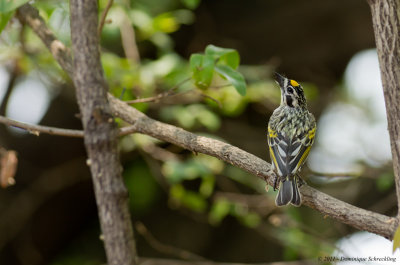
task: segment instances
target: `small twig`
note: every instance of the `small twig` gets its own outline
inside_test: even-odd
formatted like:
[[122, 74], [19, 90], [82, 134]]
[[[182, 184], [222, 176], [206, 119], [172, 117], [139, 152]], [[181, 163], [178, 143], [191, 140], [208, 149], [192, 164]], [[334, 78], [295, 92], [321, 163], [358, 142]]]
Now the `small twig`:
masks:
[[226, 84], [220, 85], [211, 86], [208, 88], [217, 89], [227, 87], [229, 87], [233, 85], [229, 83], [230, 84]]
[[186, 91], [184, 91], [180, 93], [173, 94], [173, 91], [169, 90], [169, 91], [161, 93], [157, 95], [152, 97], [142, 98], [136, 99], [134, 100], [124, 101], [128, 104], [147, 103], [154, 102], [158, 102], [162, 99], [167, 97], [181, 95], [185, 93], [189, 92], [192, 90]]
[[134, 100], [125, 101], [126, 104], [147, 103], [150, 102], [154, 102], [158, 101], [163, 98], [173, 95], [174, 92], [182, 85], [187, 82], [191, 80], [191, 78], [187, 78], [178, 83], [167, 91], [164, 92], [152, 97], [136, 99]]
[[[126, 101], [124, 101], [128, 104], [145, 103], [152, 102], [156, 102], [163, 98], [171, 96], [178, 95], [172, 93], [183, 84], [189, 81], [192, 78], [187, 78], [170, 89], [168, 91], [164, 92], [152, 97], [138, 99]], [[182, 93], [184, 93], [191, 92], [189, 91], [194, 91], [198, 93], [201, 97], [207, 98], [213, 101], [217, 104], [219, 108], [222, 108], [222, 103], [218, 100], [198, 90], [189, 90]], [[228, 86], [232, 86], [229, 84], [226, 85], [216, 86], [209, 87], [212, 88], [219, 88]]]
[[129, 59], [138, 64], [140, 63], [140, 56], [138, 48], [136, 42], [136, 38], [135, 31], [127, 15], [124, 13], [122, 21], [120, 25], [120, 29], [123, 48], [125, 53], [125, 56]]
[[207, 98], [213, 101], [217, 104], [220, 109], [222, 109], [222, 107], [223, 107], [221, 102], [218, 100], [204, 93], [199, 91], [199, 93], [202, 97]]
[[162, 93], [152, 97], [143, 98], [139, 98], [139, 99], [124, 101], [128, 104], [132, 104], [143, 103], [155, 102], [164, 97], [169, 96], [167, 92], [163, 92], [165, 93]]
[[16, 15], [22, 24], [28, 24], [36, 34], [48, 48], [49, 50], [60, 65], [68, 74], [71, 78], [73, 76], [74, 68], [71, 57], [71, 53], [68, 47], [65, 46], [62, 42], [58, 40], [52, 32], [47, 26], [43, 19], [39, 14], [39, 11], [30, 5], [28, 4], [23, 4], [17, 11]]
[[122, 100], [124, 95], [126, 91], [126, 87], [123, 87], [121, 94], [119, 98], [121, 100]]
[[[34, 135], [38, 136], [43, 133], [51, 135], [71, 137], [79, 138], [83, 138], [84, 135], [82, 130], [65, 129], [40, 125], [36, 125], [18, 121], [5, 117], [0, 115], [0, 123], [25, 130]], [[119, 129], [119, 136], [124, 136], [136, 132], [136, 127], [132, 125], [133, 126], [127, 126]]]
[[98, 36], [100, 37], [102, 30], [104, 26], [105, 22], [108, 12], [111, 7], [113, 3], [113, 0], [109, 0], [107, 3], [107, 4], [105, 8], [102, 13], [98, 28]]
[[15, 185], [15, 175], [17, 168], [18, 163], [17, 152], [12, 150], [7, 150], [3, 148], [0, 148], [0, 185], [3, 189], [11, 185]]
[[83, 136], [83, 131], [79, 130], [66, 129], [62, 129], [58, 128], [39, 125], [30, 124], [22, 122], [7, 118], [3, 116], [0, 116], [0, 123], [11, 126], [19, 128], [27, 131], [32, 134], [39, 136], [40, 133], [44, 133], [52, 135], [66, 136], [71, 137], [75, 137], [82, 138]]
[[145, 239], [153, 248], [162, 253], [168, 254], [175, 257], [186, 260], [206, 260], [205, 258], [198, 255], [182, 249], [169, 245], [163, 243], [156, 239], [151, 233], [144, 225], [144, 224], [140, 222], [136, 222], [135, 227], [139, 234], [143, 236]]
[[18, 64], [16, 60], [14, 60], [11, 64], [10, 79], [9, 79], [5, 94], [4, 95], [2, 101], [0, 105], [0, 115], [4, 115], [6, 111], [7, 106], [11, 95], [16, 81], [19, 75], [19, 68]]

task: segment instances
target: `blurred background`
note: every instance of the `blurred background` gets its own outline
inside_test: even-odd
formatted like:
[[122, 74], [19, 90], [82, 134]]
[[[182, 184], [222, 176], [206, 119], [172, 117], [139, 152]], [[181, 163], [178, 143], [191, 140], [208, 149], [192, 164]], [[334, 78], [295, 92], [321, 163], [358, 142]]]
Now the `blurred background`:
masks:
[[[310, 111], [316, 116], [318, 123], [317, 139], [302, 174], [309, 185], [358, 207], [393, 216], [397, 209], [385, 108], [369, 8], [365, 0], [286, 1], [238, 0], [115, 0], [109, 12], [101, 37], [103, 68], [113, 94], [126, 100], [150, 97], [171, 90], [171, 95], [154, 102], [131, 105], [152, 117], [196, 133], [221, 139], [269, 161], [266, 133], [268, 118], [280, 102], [280, 90], [272, 79], [272, 72], [277, 71], [301, 83], [304, 87]], [[337, 255], [354, 257], [366, 255], [391, 256], [391, 242], [378, 236], [358, 231], [306, 207], [274, 207], [275, 191], [265, 192], [265, 184], [256, 177], [212, 157], [191, 153], [179, 147], [142, 135], [135, 134], [120, 138], [120, 148], [125, 180], [130, 194], [130, 205], [139, 255], [145, 257], [254, 263], [289, 262], [318, 263], [318, 257]], [[42, 265], [103, 264], [105, 259], [90, 174], [85, 162], [85, 151], [81, 139], [44, 135], [37, 136], [21, 130], [0, 125], [0, 144], [3, 149], [17, 151], [18, 165], [14, 186], [0, 188], [0, 265]], [[20, 121], [64, 128], [81, 129], [73, 85], [32, 30], [13, 17], [0, 35], [0, 114]], [[241, 58], [239, 70], [247, 81], [247, 94], [242, 96], [224, 80], [216, 78], [209, 89], [197, 90], [190, 80], [189, 56], [194, 53], [202, 53], [208, 44], [237, 49]], [[69, 10], [68, 1], [42, 0], [33, 4], [60, 40], [70, 47]], [[100, 0], [99, 18], [108, 1]]]

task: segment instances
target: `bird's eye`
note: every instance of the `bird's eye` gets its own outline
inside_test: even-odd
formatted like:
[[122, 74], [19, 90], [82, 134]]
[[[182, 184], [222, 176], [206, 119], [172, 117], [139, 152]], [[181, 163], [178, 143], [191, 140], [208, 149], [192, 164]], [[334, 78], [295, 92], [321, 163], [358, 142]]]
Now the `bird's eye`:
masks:
[[292, 94], [293, 92], [293, 88], [292, 87], [288, 87], [287, 89], [288, 93]]

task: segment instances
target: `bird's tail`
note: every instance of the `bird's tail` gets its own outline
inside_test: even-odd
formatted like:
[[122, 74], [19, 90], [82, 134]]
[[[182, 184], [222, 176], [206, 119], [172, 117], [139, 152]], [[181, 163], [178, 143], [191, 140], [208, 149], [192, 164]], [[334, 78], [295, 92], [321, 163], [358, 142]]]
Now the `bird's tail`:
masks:
[[277, 197], [275, 202], [277, 206], [282, 206], [286, 205], [290, 203], [294, 205], [295, 206], [300, 206], [301, 204], [301, 196], [298, 187], [297, 182], [297, 178], [296, 176], [291, 180], [287, 179], [281, 182]]

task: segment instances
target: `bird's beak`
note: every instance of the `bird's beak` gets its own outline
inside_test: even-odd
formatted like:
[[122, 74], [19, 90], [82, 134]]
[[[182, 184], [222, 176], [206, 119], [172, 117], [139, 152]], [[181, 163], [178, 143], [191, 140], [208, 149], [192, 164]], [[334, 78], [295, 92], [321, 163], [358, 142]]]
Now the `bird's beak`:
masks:
[[285, 87], [284, 86], [284, 82], [286, 78], [279, 74], [280, 73], [275, 72], [274, 74], [274, 78], [277, 83], [278, 83], [281, 88]]

